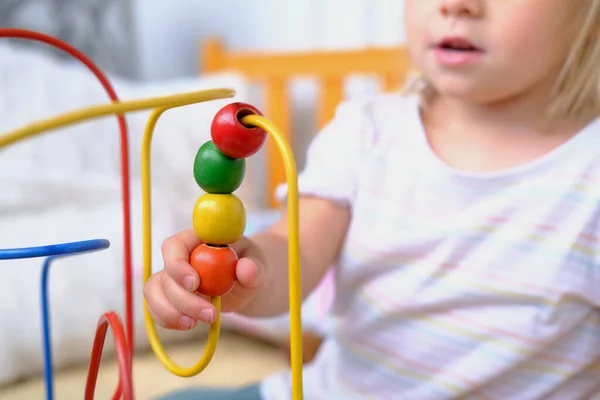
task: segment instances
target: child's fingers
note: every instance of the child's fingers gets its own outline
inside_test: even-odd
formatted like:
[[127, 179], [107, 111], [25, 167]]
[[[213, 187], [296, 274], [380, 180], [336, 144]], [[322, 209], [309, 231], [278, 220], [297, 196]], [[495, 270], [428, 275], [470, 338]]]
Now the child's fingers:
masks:
[[206, 323], [212, 323], [216, 316], [216, 309], [211, 303], [197, 293], [188, 291], [167, 276], [162, 281], [162, 285], [165, 295], [172, 306], [183, 314], [202, 321]]
[[152, 275], [149, 279], [144, 287], [144, 295], [148, 304], [149, 312], [156, 323], [164, 328], [178, 330], [188, 330], [194, 328], [197, 322], [196, 320], [179, 312], [169, 301], [164, 292], [158, 275]]
[[199, 276], [195, 269], [187, 262], [183, 260], [174, 260], [176, 261], [165, 262], [165, 270], [169, 278], [187, 291], [192, 292], [198, 288], [199, 284]]
[[166, 249], [170, 254], [179, 258], [187, 259], [194, 248], [201, 244], [201, 242], [193, 229], [183, 231], [179, 232], [169, 237], [164, 241], [163, 246], [163, 253]]
[[262, 263], [256, 260], [249, 258], [241, 258], [237, 264], [236, 273], [239, 284], [246, 288], [253, 289], [259, 288], [263, 282], [263, 273]]
[[192, 230], [179, 233], [166, 239], [163, 243], [162, 250], [165, 267], [167, 273], [175, 282], [183, 287], [188, 291], [192, 291], [196, 290], [199, 284], [199, 279], [197, 273], [189, 264], [189, 257], [194, 248], [200, 244], [195, 232]]
[[256, 289], [263, 285], [267, 275], [264, 266], [263, 260], [265, 260], [266, 256], [262, 250], [255, 245], [251, 240], [246, 237], [242, 237], [239, 241], [232, 245], [233, 249], [241, 256], [237, 263], [236, 276], [239, 283], [243, 288], [252, 289]]

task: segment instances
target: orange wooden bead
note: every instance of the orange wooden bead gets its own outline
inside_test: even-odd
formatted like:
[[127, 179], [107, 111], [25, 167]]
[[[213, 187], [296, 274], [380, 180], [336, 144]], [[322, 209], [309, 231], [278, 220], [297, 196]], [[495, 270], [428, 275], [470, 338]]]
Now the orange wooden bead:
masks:
[[220, 296], [226, 294], [233, 289], [236, 279], [236, 269], [238, 257], [234, 250], [229, 246], [216, 246], [208, 244], [201, 244], [194, 249], [190, 256], [190, 264], [199, 273], [200, 284], [197, 290], [198, 293], [209, 296]]

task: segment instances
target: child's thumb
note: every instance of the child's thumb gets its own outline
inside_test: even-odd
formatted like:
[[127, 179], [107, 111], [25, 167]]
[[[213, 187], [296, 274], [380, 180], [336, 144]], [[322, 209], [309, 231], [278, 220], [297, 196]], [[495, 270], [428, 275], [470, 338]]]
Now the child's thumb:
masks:
[[253, 289], [259, 288], [264, 282], [264, 266], [262, 262], [254, 258], [245, 258], [245, 257], [238, 260], [236, 272], [239, 284], [246, 288]]

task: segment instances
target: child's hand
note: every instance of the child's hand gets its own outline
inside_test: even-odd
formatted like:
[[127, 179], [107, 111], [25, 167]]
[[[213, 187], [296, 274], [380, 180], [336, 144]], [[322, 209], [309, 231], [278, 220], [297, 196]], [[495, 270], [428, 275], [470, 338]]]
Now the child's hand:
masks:
[[[147, 301], [149, 309], [156, 323], [164, 328], [182, 330], [191, 329], [196, 326], [198, 320], [207, 323], [212, 323], [216, 318], [216, 309], [206, 298], [194, 291], [198, 288], [200, 278], [197, 273], [189, 263], [191, 253], [200, 243], [194, 231], [188, 230], [177, 234], [165, 240], [162, 247], [162, 252], [165, 266], [163, 270], [151, 276], [144, 287], [144, 295]], [[239, 258], [237, 265], [237, 281], [233, 290], [222, 297], [221, 308], [223, 312], [228, 312], [241, 310], [265, 284], [266, 278], [264, 253], [249, 239], [244, 237], [231, 246]]]

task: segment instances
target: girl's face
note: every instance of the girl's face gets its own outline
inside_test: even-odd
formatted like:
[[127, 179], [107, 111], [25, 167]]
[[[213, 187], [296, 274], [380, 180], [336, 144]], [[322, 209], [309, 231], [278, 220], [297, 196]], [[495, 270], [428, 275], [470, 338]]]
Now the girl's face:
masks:
[[569, 20], [573, 18], [574, 0], [406, 0], [405, 23], [407, 31], [407, 45], [414, 63], [439, 93], [469, 101], [490, 103], [516, 96], [534, 88], [552, 85], [567, 53], [569, 42]]

